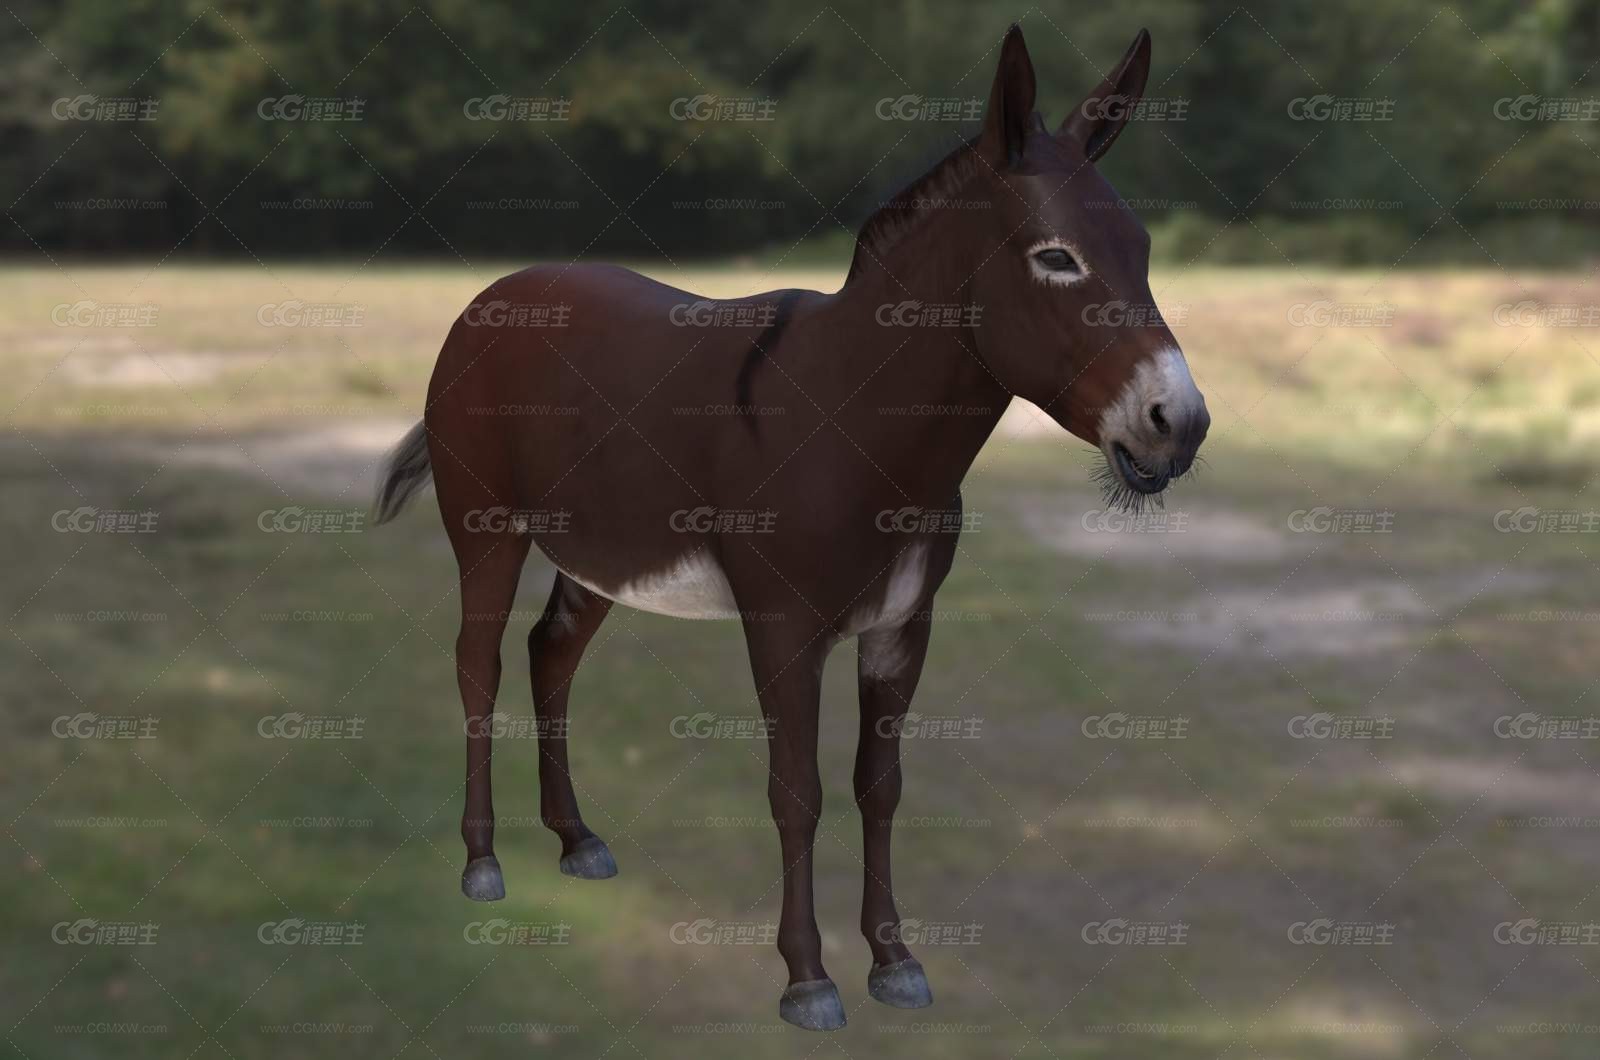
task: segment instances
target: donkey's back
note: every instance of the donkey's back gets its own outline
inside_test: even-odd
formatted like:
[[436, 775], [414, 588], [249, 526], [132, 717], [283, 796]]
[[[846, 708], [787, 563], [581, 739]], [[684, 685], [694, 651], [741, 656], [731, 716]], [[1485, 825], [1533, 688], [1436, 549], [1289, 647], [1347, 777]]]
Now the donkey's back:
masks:
[[536, 265], [501, 278], [474, 298], [458, 317], [442, 349], [428, 390], [429, 415], [470, 401], [562, 403], [586, 412], [612, 408], [649, 414], [655, 403], [635, 408], [645, 396], [657, 390], [677, 398], [717, 394], [721, 382], [731, 403], [743, 357], [774, 322], [774, 306], [799, 296], [799, 292], [772, 292], [736, 299], [709, 299], [662, 283], [617, 265]]
[[[756, 492], [781, 486], [802, 468], [784, 461], [816, 427], [817, 408], [801, 408], [775, 389], [789, 385], [782, 372], [758, 368], [809, 300], [823, 297], [812, 292], [782, 291], [735, 299], [708, 299], [652, 280], [625, 268], [606, 265], [542, 265], [505, 276], [480, 293], [454, 322], [432, 375], [423, 426], [410, 441], [413, 465], [433, 475], [446, 527], [460, 547], [465, 537], [516, 520], [560, 570], [605, 581], [680, 567], [704, 513], [749, 507]], [[764, 399], [795, 415], [762, 418], [754, 405]]]

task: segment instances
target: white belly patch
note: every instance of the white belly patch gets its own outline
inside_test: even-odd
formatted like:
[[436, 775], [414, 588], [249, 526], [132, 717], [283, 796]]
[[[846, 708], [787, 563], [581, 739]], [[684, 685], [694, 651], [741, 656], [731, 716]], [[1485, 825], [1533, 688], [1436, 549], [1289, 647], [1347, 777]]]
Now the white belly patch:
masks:
[[725, 575], [707, 549], [703, 548], [680, 559], [667, 569], [638, 577], [614, 589], [602, 587], [564, 568], [563, 573], [596, 594], [636, 609], [672, 617], [694, 619], [728, 619], [740, 617], [732, 591]]

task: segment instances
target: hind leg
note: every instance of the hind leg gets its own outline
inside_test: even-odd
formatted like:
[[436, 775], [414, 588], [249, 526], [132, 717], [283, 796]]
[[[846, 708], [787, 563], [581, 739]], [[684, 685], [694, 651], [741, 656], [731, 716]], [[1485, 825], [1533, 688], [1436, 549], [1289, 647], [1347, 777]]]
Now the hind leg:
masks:
[[501, 674], [499, 647], [531, 540], [524, 535], [458, 534], [452, 537], [460, 567], [462, 622], [456, 644], [457, 678], [464, 709], [467, 741], [466, 793], [461, 832], [466, 845], [468, 861], [462, 876], [462, 892], [469, 898], [483, 902], [505, 897], [502, 873], [493, 852], [494, 816], [491, 791], [492, 717]]
[[612, 603], [558, 571], [543, 614], [529, 633], [528, 644], [533, 697], [538, 729], [541, 821], [561, 839], [560, 869], [564, 874], [587, 879], [602, 879], [616, 875], [617, 867], [606, 844], [584, 824], [577, 805], [567, 755], [567, 712], [570, 686], [587, 645], [609, 611]]

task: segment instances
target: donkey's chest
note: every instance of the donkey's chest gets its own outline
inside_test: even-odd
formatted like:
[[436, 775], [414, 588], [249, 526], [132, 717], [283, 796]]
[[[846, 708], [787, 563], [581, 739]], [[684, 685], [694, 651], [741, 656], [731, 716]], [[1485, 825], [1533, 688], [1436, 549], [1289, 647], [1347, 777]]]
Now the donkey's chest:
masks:
[[839, 631], [842, 636], [852, 636], [875, 628], [899, 626], [921, 605], [929, 589], [931, 546], [924, 540], [914, 540], [895, 555], [881, 581], [881, 586], [870, 585], [851, 608]]

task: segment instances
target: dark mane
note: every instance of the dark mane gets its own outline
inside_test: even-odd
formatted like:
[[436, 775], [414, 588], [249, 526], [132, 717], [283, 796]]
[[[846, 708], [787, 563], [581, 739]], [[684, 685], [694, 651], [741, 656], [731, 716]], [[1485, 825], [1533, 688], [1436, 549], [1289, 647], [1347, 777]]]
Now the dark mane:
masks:
[[859, 274], [868, 260], [879, 258], [897, 243], [903, 235], [917, 225], [928, 206], [923, 200], [938, 200], [952, 197], [968, 183], [982, 166], [974, 150], [977, 139], [976, 135], [963, 140], [960, 145], [937, 162], [921, 176], [910, 182], [870, 215], [860, 227], [846, 283]]
[[[846, 283], [863, 269], [866, 261], [881, 257], [922, 220], [926, 211], [939, 209], [941, 200], [953, 198], [977, 175], [989, 168], [979, 157], [975, 149], [980, 133], [967, 137], [952, 151], [937, 161], [921, 176], [910, 182], [867, 218], [860, 229]], [[1042, 116], [1036, 111], [1031, 116], [1030, 135], [1049, 135]]]

